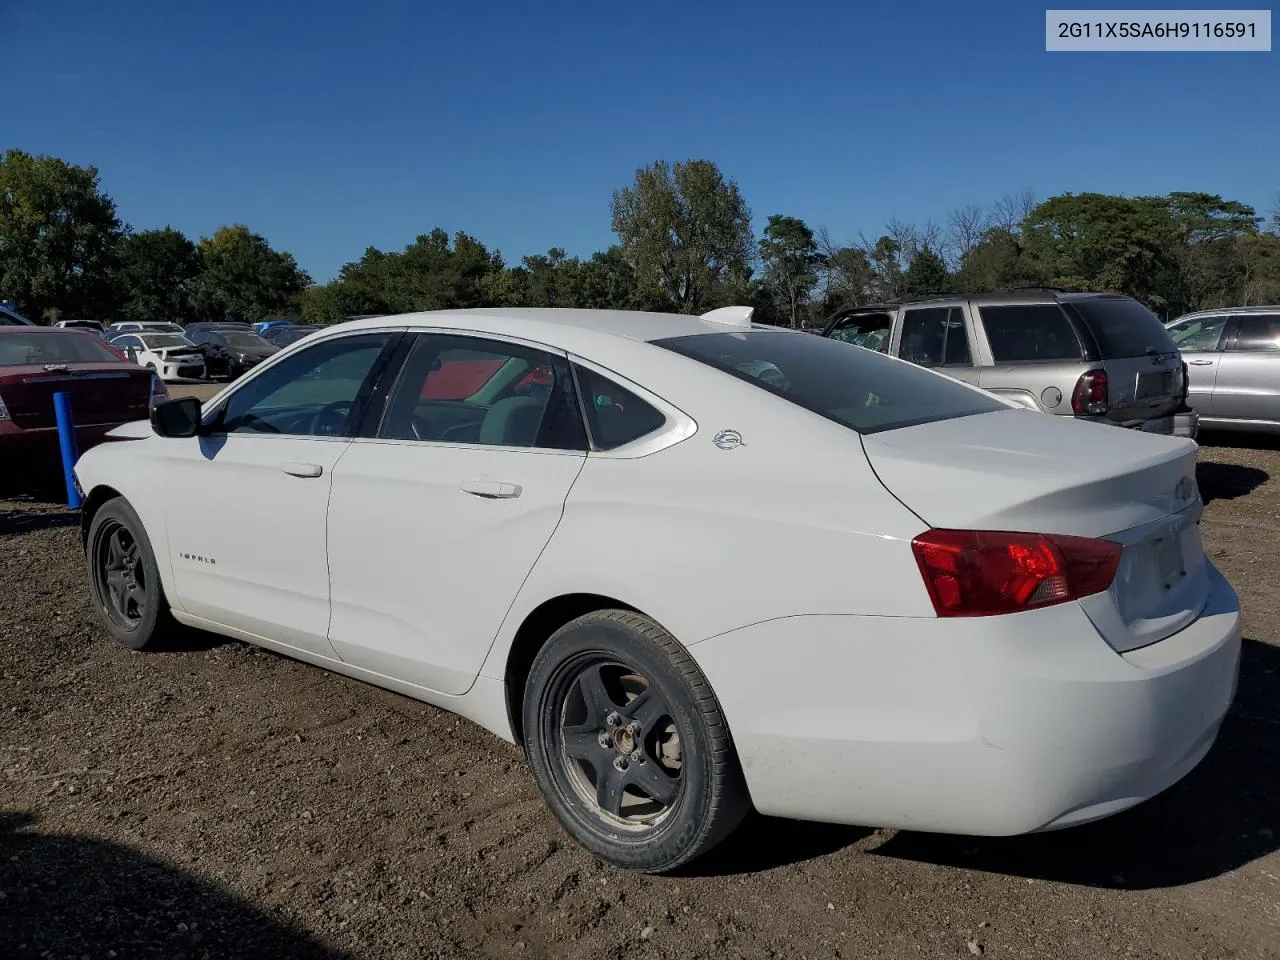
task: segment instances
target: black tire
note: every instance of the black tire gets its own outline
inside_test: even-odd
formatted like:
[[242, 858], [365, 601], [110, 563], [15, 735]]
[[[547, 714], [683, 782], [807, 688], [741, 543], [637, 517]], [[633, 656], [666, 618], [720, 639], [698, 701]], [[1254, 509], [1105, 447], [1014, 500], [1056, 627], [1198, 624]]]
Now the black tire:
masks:
[[86, 550], [92, 599], [104, 626], [116, 641], [133, 651], [157, 647], [170, 635], [175, 625], [161, 584], [154, 553], [140, 518], [124, 498], [118, 497], [107, 502], [95, 513], [88, 532]]
[[629, 611], [607, 610], [583, 615], [558, 630], [537, 654], [526, 683], [523, 716], [523, 744], [536, 782], [548, 806], [569, 834], [591, 853], [616, 866], [651, 873], [669, 872], [699, 857], [730, 834], [749, 810], [750, 802], [728, 727], [707, 681], [685, 649], [653, 620]]

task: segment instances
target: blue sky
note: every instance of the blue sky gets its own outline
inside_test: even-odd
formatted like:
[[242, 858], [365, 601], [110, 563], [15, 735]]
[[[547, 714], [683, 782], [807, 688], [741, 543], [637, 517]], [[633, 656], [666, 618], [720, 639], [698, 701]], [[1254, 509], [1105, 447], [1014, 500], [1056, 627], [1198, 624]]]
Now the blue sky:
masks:
[[0, 0], [0, 36], [4, 36], [5, 95], [0, 102], [0, 148], [17, 147], [97, 166], [124, 219], [140, 229], [171, 224], [196, 238], [230, 222], [247, 222], [323, 282], [370, 245], [396, 250], [435, 226], [476, 236], [511, 261], [556, 245], [583, 256], [610, 244], [609, 197], [653, 159], [710, 158], [741, 185], [759, 231], [770, 213], [798, 215], [842, 242], [877, 234], [888, 217], [919, 221], [1029, 187], [1041, 198], [1068, 190], [1137, 194], [1200, 189], [1274, 210], [1280, 188], [1280, 54], [1051, 54], [1044, 51], [1044, 5], [904, 1], [874, 9], [857, 3], [561, 3], [284, 0], [190, 3], [150, 0]]

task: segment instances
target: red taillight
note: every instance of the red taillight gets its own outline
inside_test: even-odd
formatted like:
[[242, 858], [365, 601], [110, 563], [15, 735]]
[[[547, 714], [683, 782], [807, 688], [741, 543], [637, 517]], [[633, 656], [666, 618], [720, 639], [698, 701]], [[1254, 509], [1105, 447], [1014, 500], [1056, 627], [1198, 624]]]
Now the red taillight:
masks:
[[1109, 587], [1115, 575], [1122, 548], [1115, 542], [1066, 536], [1008, 532], [932, 530], [913, 539], [913, 551], [938, 616], [985, 616], [1003, 614], [1061, 603], [1103, 591]]
[[1075, 415], [1088, 414], [1105, 414], [1108, 408], [1108, 384], [1105, 370], [1089, 370], [1079, 378], [1072, 396], [1072, 408]]

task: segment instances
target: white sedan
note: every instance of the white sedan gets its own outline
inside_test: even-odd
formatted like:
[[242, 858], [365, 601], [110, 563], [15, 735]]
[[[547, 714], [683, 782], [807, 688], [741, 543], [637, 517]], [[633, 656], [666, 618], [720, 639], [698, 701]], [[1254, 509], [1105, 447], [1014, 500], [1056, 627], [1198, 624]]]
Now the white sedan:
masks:
[[1194, 442], [1036, 415], [926, 369], [839, 341], [751, 324], [749, 308], [728, 308], [700, 317], [625, 312], [500, 309], [378, 317], [333, 326], [280, 352], [206, 403], [176, 398], [120, 432], [136, 439], [93, 448], [77, 464], [92, 596], [109, 633], [135, 650], [161, 642], [174, 621], [240, 639], [452, 710], [522, 747], [548, 806], [576, 841], [611, 863], [656, 873], [682, 865], [728, 836], [750, 805], [766, 815], [953, 833], [1011, 835], [1087, 823], [1141, 803], [1185, 776], [1210, 749], [1236, 689], [1240, 643], [1238, 598], [1201, 549]]
[[205, 357], [198, 346], [181, 334], [143, 331], [118, 335], [107, 341], [115, 348], [130, 355], [138, 363], [152, 370], [164, 381], [204, 378], [206, 371]]

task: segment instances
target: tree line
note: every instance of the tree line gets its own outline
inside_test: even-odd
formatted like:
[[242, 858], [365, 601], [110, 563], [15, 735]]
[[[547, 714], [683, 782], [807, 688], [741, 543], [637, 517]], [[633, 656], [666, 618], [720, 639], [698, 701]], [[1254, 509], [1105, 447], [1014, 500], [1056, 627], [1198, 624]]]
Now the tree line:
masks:
[[879, 236], [841, 243], [795, 216], [770, 214], [757, 238], [750, 209], [737, 184], [710, 161], [657, 162], [636, 171], [633, 180], [613, 195], [609, 211], [616, 243], [585, 259], [555, 248], [508, 263], [501, 253], [466, 233], [431, 229], [397, 252], [369, 247], [328, 283], [316, 284], [291, 256], [242, 224], [228, 225], [194, 241], [171, 227], [137, 230], [122, 221], [95, 168], [10, 148], [0, 159], [0, 296], [34, 319], [158, 320], [291, 319], [326, 324], [353, 315], [499, 305], [642, 309], [697, 313], [728, 304], [751, 304], [766, 322], [811, 327], [841, 305], [932, 293], [977, 292], [1033, 286], [1128, 292], [1166, 319], [1200, 307], [1280, 302], [1280, 209], [1265, 219], [1252, 206], [1214, 194], [1184, 192], [1142, 197], [1070, 192], [1039, 201], [1028, 192], [1009, 194], [986, 206], [967, 205], [926, 223], [889, 222]]

